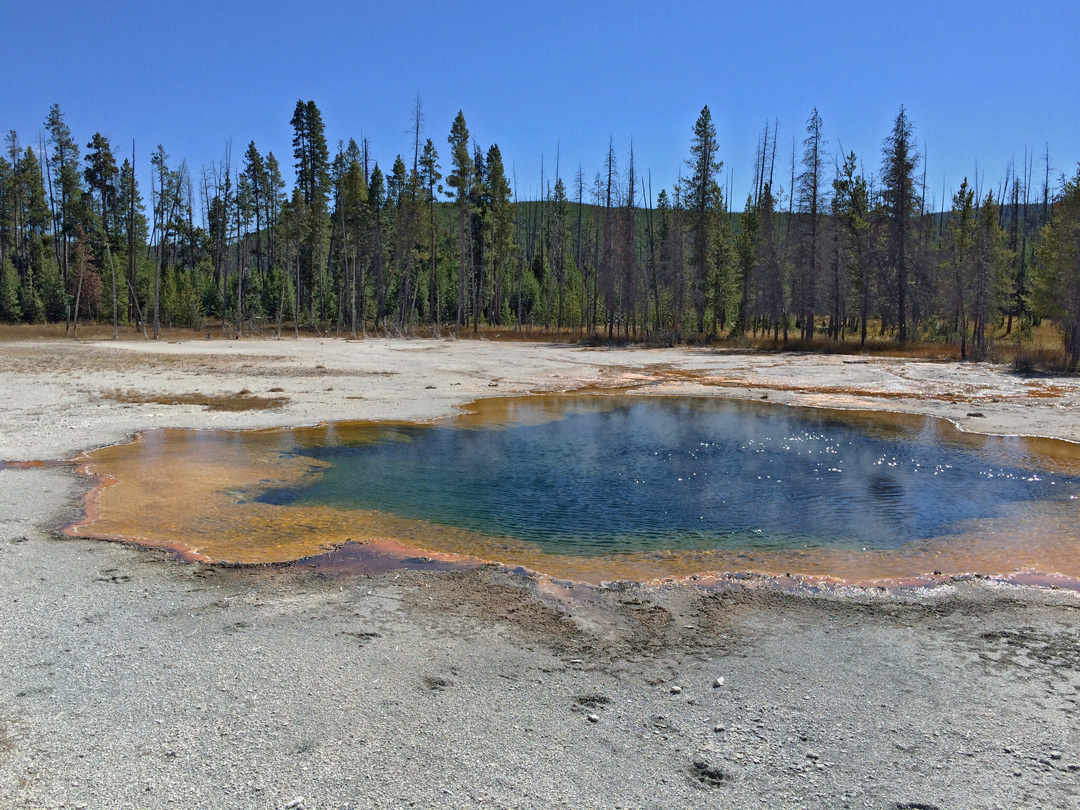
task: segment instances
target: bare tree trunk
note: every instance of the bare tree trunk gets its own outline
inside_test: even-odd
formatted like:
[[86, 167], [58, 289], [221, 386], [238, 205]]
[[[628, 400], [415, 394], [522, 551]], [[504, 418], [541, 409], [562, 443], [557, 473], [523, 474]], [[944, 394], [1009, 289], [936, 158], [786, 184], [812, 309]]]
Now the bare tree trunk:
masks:
[[113, 339], [118, 340], [118, 310], [117, 293], [116, 272], [110, 249], [108, 243], [108, 235], [106, 230], [105, 239], [105, 254], [110, 267], [111, 276], [112, 296], [113, 332]]
[[298, 326], [300, 314], [300, 258], [298, 253], [295, 266], [296, 267], [295, 274], [296, 280], [294, 310], [294, 330], [296, 338], [299, 338], [299, 333]]
[[113, 326], [113, 339], [118, 340], [118, 302], [115, 266], [112, 257], [109, 245], [108, 218], [104, 188], [102, 188], [101, 198], [105, 256], [109, 264], [111, 279], [112, 312]]
[[42, 155], [40, 167], [43, 180], [47, 180], [50, 211], [54, 232], [53, 247], [58, 267], [62, 272], [63, 266], [61, 255], [61, 227], [55, 204], [52, 180], [46, 143], [43, 138], [39, 138], [39, 145]]
[[429, 301], [430, 317], [433, 323], [437, 325], [440, 317], [436, 251], [437, 238], [434, 201], [435, 197], [434, 184], [429, 185], [429, 197], [428, 201], [429, 211], [429, 234], [430, 238], [429, 273]]
[[132, 162], [131, 167], [128, 221], [128, 283], [129, 295], [128, 316], [130, 320], [131, 310], [135, 309], [137, 324], [141, 327], [145, 338], [145, 324], [142, 317], [136, 294], [135, 225], [135, 142], [133, 138], [132, 151]]
[[160, 333], [160, 287], [162, 267], [163, 232], [159, 237], [155, 269], [154, 300], [153, 323], [153, 336], [155, 340], [159, 339]]
[[83, 277], [82, 272], [84, 272], [80, 269], [74, 308], [73, 327], [73, 339], [77, 339], [79, 310], [80, 304], [82, 284]]
[[236, 206], [237, 248], [237, 268], [238, 280], [237, 303], [237, 339], [241, 338], [243, 334], [243, 287], [245, 266], [244, 257], [244, 239], [242, 233], [241, 208], [239, 194], [240, 189], [239, 180], [239, 171], [237, 171], [237, 202]]

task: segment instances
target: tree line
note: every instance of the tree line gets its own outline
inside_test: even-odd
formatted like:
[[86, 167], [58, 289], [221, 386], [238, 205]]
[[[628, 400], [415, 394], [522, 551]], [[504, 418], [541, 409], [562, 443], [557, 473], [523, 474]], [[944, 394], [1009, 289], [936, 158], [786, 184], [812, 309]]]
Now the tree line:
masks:
[[816, 108], [778, 167], [777, 127], [767, 123], [757, 144], [751, 192], [738, 211], [725, 196], [715, 123], [705, 106], [692, 129], [685, 171], [671, 187], [653, 194], [650, 176], [636, 165], [632, 148], [621, 167], [613, 142], [591, 179], [580, 166], [568, 178], [541, 170], [540, 194], [519, 200], [497, 143], [482, 149], [459, 111], [443, 147], [423, 134], [421, 101], [416, 99], [409, 150], [381, 168], [367, 141], [340, 141], [331, 153], [320, 111], [313, 101], [298, 101], [292, 115], [294, 184], [288, 189], [278, 158], [251, 143], [237, 161], [230, 150], [196, 174], [159, 145], [150, 156], [149, 203], [136, 178], [136, 147], [128, 155], [96, 132], [81, 152], [58, 106], [51, 107], [37, 142], [25, 144], [11, 130], [0, 158], [0, 322], [66, 322], [77, 336], [79, 321], [96, 320], [158, 336], [163, 326], [203, 327], [210, 322], [235, 335], [311, 331], [352, 334], [537, 327], [578, 333], [582, 339], [670, 342], [710, 339], [767, 339], [779, 343], [825, 341], [938, 341], [958, 345], [962, 359], [985, 359], [1003, 334], [1022, 341], [1043, 318], [1060, 327], [1069, 366], [1080, 362], [1080, 174], [1052, 182], [1049, 149], [1035, 178], [1035, 156], [1009, 167], [996, 189], [967, 181], [935, 212], [911, 120], [901, 107], [870, 171], [855, 153], [832, 153]]

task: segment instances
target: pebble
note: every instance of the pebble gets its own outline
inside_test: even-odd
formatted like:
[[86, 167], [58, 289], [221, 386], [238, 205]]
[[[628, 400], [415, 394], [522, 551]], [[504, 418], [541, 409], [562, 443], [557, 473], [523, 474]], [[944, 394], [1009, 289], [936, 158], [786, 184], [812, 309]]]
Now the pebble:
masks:
[[716, 678], [713, 684], [713, 688], [718, 688], [723, 686], [725, 682], [724, 676], [721, 676]]
[[591, 723], [598, 723], [600, 718], [597, 714], [588, 714], [588, 721]]
[[671, 694], [677, 694], [681, 693], [682, 689], [681, 687], [676, 685], [677, 686], [672, 686], [670, 690]]

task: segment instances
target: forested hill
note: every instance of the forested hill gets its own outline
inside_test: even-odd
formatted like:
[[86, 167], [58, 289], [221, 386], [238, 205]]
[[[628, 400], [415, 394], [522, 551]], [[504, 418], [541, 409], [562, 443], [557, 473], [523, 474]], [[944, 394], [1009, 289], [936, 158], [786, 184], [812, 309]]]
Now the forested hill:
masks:
[[[292, 113], [293, 143], [288, 156], [248, 145], [242, 155], [195, 169], [159, 145], [150, 155], [120, 152], [101, 133], [76, 140], [55, 104], [46, 116], [44, 136], [29, 144], [10, 131], [0, 165], [0, 321], [30, 322], [98, 320], [140, 326], [156, 337], [163, 326], [216, 324], [239, 335], [256, 328], [408, 332], [423, 326], [540, 325], [610, 338], [671, 341], [767, 334], [776, 340], [867, 340], [868, 335], [889, 336], [901, 347], [916, 340], [955, 344], [963, 358], [987, 358], [996, 335], [1020, 343], [1045, 319], [1059, 327], [1068, 367], [1080, 362], [1080, 177], [1051, 179], [1049, 161], [1006, 167], [992, 189], [962, 184], [943, 208], [928, 196], [912, 123], [901, 107], [879, 155], [826, 154], [823, 122], [815, 109], [807, 122], [801, 158], [784, 168], [776, 164], [776, 134], [765, 129], [753, 164], [753, 190], [746, 200], [724, 199], [715, 126], [706, 106], [687, 137], [686, 174], [675, 187], [652, 192], [631, 155], [623, 161], [611, 150], [591, 174], [544, 178], [540, 199], [522, 200], [511, 186], [499, 146], [479, 147], [460, 112], [443, 139], [412, 135], [406, 154], [380, 164], [364, 142], [342, 141], [331, 155], [317, 104], [298, 101]], [[151, 188], [141, 188], [136, 178], [150, 166]], [[285, 162], [295, 170], [291, 188], [284, 179]]]

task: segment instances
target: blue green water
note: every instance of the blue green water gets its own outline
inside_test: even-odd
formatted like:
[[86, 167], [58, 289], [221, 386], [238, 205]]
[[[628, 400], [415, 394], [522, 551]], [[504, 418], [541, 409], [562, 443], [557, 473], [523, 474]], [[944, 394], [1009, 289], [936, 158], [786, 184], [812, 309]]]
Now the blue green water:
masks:
[[371, 509], [494, 535], [532, 541], [550, 553], [593, 555], [627, 551], [704, 548], [773, 549], [831, 547], [889, 549], [916, 539], [947, 536], [968, 520], [1008, 516], [1015, 505], [1048, 500], [1080, 503], [1080, 478], [1043, 471], [1030, 443], [1018, 438], [962, 437], [948, 423], [927, 418], [843, 417], [833, 412], [707, 399], [566, 397], [560, 418], [550, 419], [551, 401], [530, 413], [527, 399], [514, 411], [520, 422], [488, 427], [466, 427], [455, 423], [374, 427], [364, 440], [335, 440], [332, 430], [324, 444], [290, 451], [331, 465], [299, 487], [261, 491], [256, 499], [272, 503]]

